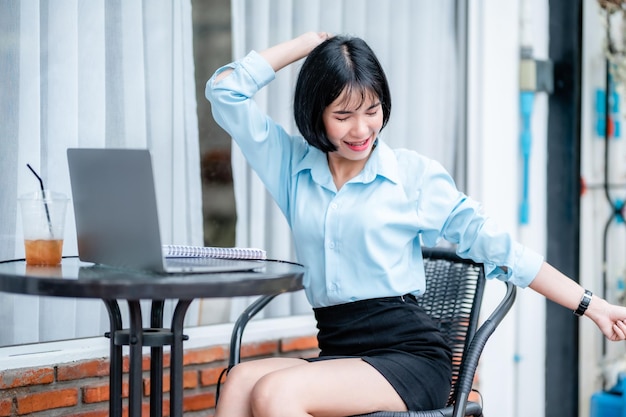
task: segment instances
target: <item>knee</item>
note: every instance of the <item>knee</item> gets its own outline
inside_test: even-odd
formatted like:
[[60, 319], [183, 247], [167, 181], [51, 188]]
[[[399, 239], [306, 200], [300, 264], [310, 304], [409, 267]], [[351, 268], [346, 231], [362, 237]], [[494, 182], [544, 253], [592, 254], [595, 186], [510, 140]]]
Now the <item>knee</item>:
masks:
[[234, 395], [238, 396], [250, 390], [256, 381], [251, 377], [251, 373], [246, 371], [246, 364], [242, 363], [234, 367], [229, 371], [221, 388], [220, 397], [227, 397], [231, 395], [231, 391]]
[[272, 374], [268, 374], [259, 380], [253, 387], [250, 398], [250, 403], [252, 414], [256, 417], [279, 417], [283, 415], [292, 415], [291, 410], [293, 399], [289, 389], [289, 384], [282, 378], [278, 375]]
[[249, 364], [245, 363], [240, 363], [230, 369], [226, 375], [226, 379], [225, 383], [231, 384], [236, 382], [240, 380], [244, 380], [247, 374], [249, 374], [246, 370]]

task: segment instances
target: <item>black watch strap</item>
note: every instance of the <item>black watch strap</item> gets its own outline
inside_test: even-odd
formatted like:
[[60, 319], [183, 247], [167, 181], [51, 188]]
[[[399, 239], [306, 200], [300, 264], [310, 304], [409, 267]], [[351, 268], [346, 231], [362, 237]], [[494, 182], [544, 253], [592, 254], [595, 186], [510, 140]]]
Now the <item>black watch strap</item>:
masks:
[[591, 301], [593, 295], [591, 291], [587, 290], [585, 290], [578, 307], [576, 311], [572, 312], [577, 316], [580, 317], [584, 314], [588, 307]]

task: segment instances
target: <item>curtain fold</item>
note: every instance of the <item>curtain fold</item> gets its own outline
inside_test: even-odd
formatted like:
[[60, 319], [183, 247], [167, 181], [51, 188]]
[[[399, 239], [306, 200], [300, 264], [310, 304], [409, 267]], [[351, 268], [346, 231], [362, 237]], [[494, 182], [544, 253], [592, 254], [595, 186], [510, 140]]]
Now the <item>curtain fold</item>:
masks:
[[[192, 40], [191, 0], [105, 0], [96, 1], [62, 0], [10, 0], [0, 2], [0, 91], [0, 161], [3, 173], [0, 178], [0, 259], [22, 258], [24, 254], [17, 196], [38, 189], [37, 181], [25, 166], [29, 162], [44, 179], [47, 187], [71, 196], [65, 149], [70, 147], [149, 148], [152, 152], [162, 237], [164, 242], [203, 245], [201, 186]], [[0, 338], [0, 346], [101, 335], [109, 328], [102, 301], [23, 296], [0, 293], [0, 321], [4, 323]], [[76, 239], [73, 212], [70, 206], [66, 222], [64, 256], [77, 255]], [[197, 317], [192, 308], [188, 316]]]
[[[393, 109], [389, 123], [381, 135], [392, 147], [403, 147], [413, 149], [438, 160], [459, 180], [455, 162], [456, 143], [460, 140], [458, 95], [459, 89], [463, 88], [458, 69], [459, 61], [457, 25], [457, 0], [443, 0], [434, 2], [405, 0], [232, 0], [233, 57], [238, 60], [251, 50], [260, 50], [308, 31], [321, 31], [359, 36], [365, 39], [378, 56], [387, 74], [391, 87]], [[237, 245], [266, 248], [270, 257], [295, 261], [292, 239], [287, 223], [256, 175], [251, 171], [236, 144], [233, 141], [232, 163], [238, 221], [237, 226]], [[255, 100], [271, 117], [293, 133], [297, 132], [292, 115], [293, 90], [299, 67], [298, 63], [279, 72], [275, 81], [256, 95]], [[303, 292], [281, 296], [265, 309], [266, 316], [281, 316], [311, 312]], [[249, 300], [240, 299], [232, 303], [231, 318], [235, 318]]]

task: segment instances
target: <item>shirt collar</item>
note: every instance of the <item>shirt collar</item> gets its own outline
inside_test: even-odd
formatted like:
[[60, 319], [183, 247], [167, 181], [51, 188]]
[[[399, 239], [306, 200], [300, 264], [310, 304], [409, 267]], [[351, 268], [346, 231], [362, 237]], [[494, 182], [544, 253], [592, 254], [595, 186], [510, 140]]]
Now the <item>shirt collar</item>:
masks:
[[[384, 142], [378, 137], [376, 146], [366, 164], [362, 172], [351, 181], [357, 182], [368, 183], [374, 181], [378, 175], [394, 183], [399, 183], [399, 174], [398, 163], [394, 151]], [[293, 165], [292, 174], [294, 176], [305, 170], [310, 170], [312, 178], [317, 184], [334, 190], [334, 185], [328, 165], [326, 154], [314, 147], [309, 146], [308, 151], [301, 160]]]

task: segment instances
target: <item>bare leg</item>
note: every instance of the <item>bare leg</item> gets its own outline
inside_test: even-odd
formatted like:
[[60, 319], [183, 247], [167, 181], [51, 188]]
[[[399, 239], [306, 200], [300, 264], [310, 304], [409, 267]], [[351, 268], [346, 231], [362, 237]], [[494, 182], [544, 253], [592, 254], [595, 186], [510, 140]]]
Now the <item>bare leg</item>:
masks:
[[228, 375], [220, 393], [219, 403], [216, 409], [215, 417], [252, 417], [252, 412], [250, 405], [250, 398], [252, 390], [259, 379], [272, 372], [289, 367], [307, 364], [304, 360], [292, 358], [269, 358], [265, 359], [255, 360], [241, 363], [232, 368]]
[[216, 417], [298, 417], [302, 416], [327, 417], [340, 417], [380, 410], [393, 411], [405, 411], [406, 407], [403, 401], [383, 376], [367, 363], [357, 358], [329, 360], [310, 363], [298, 359], [280, 358], [273, 358], [241, 364], [250, 366], [240, 367], [237, 373], [231, 372], [224, 387], [224, 394], [228, 385], [228, 396], [221, 397]]

